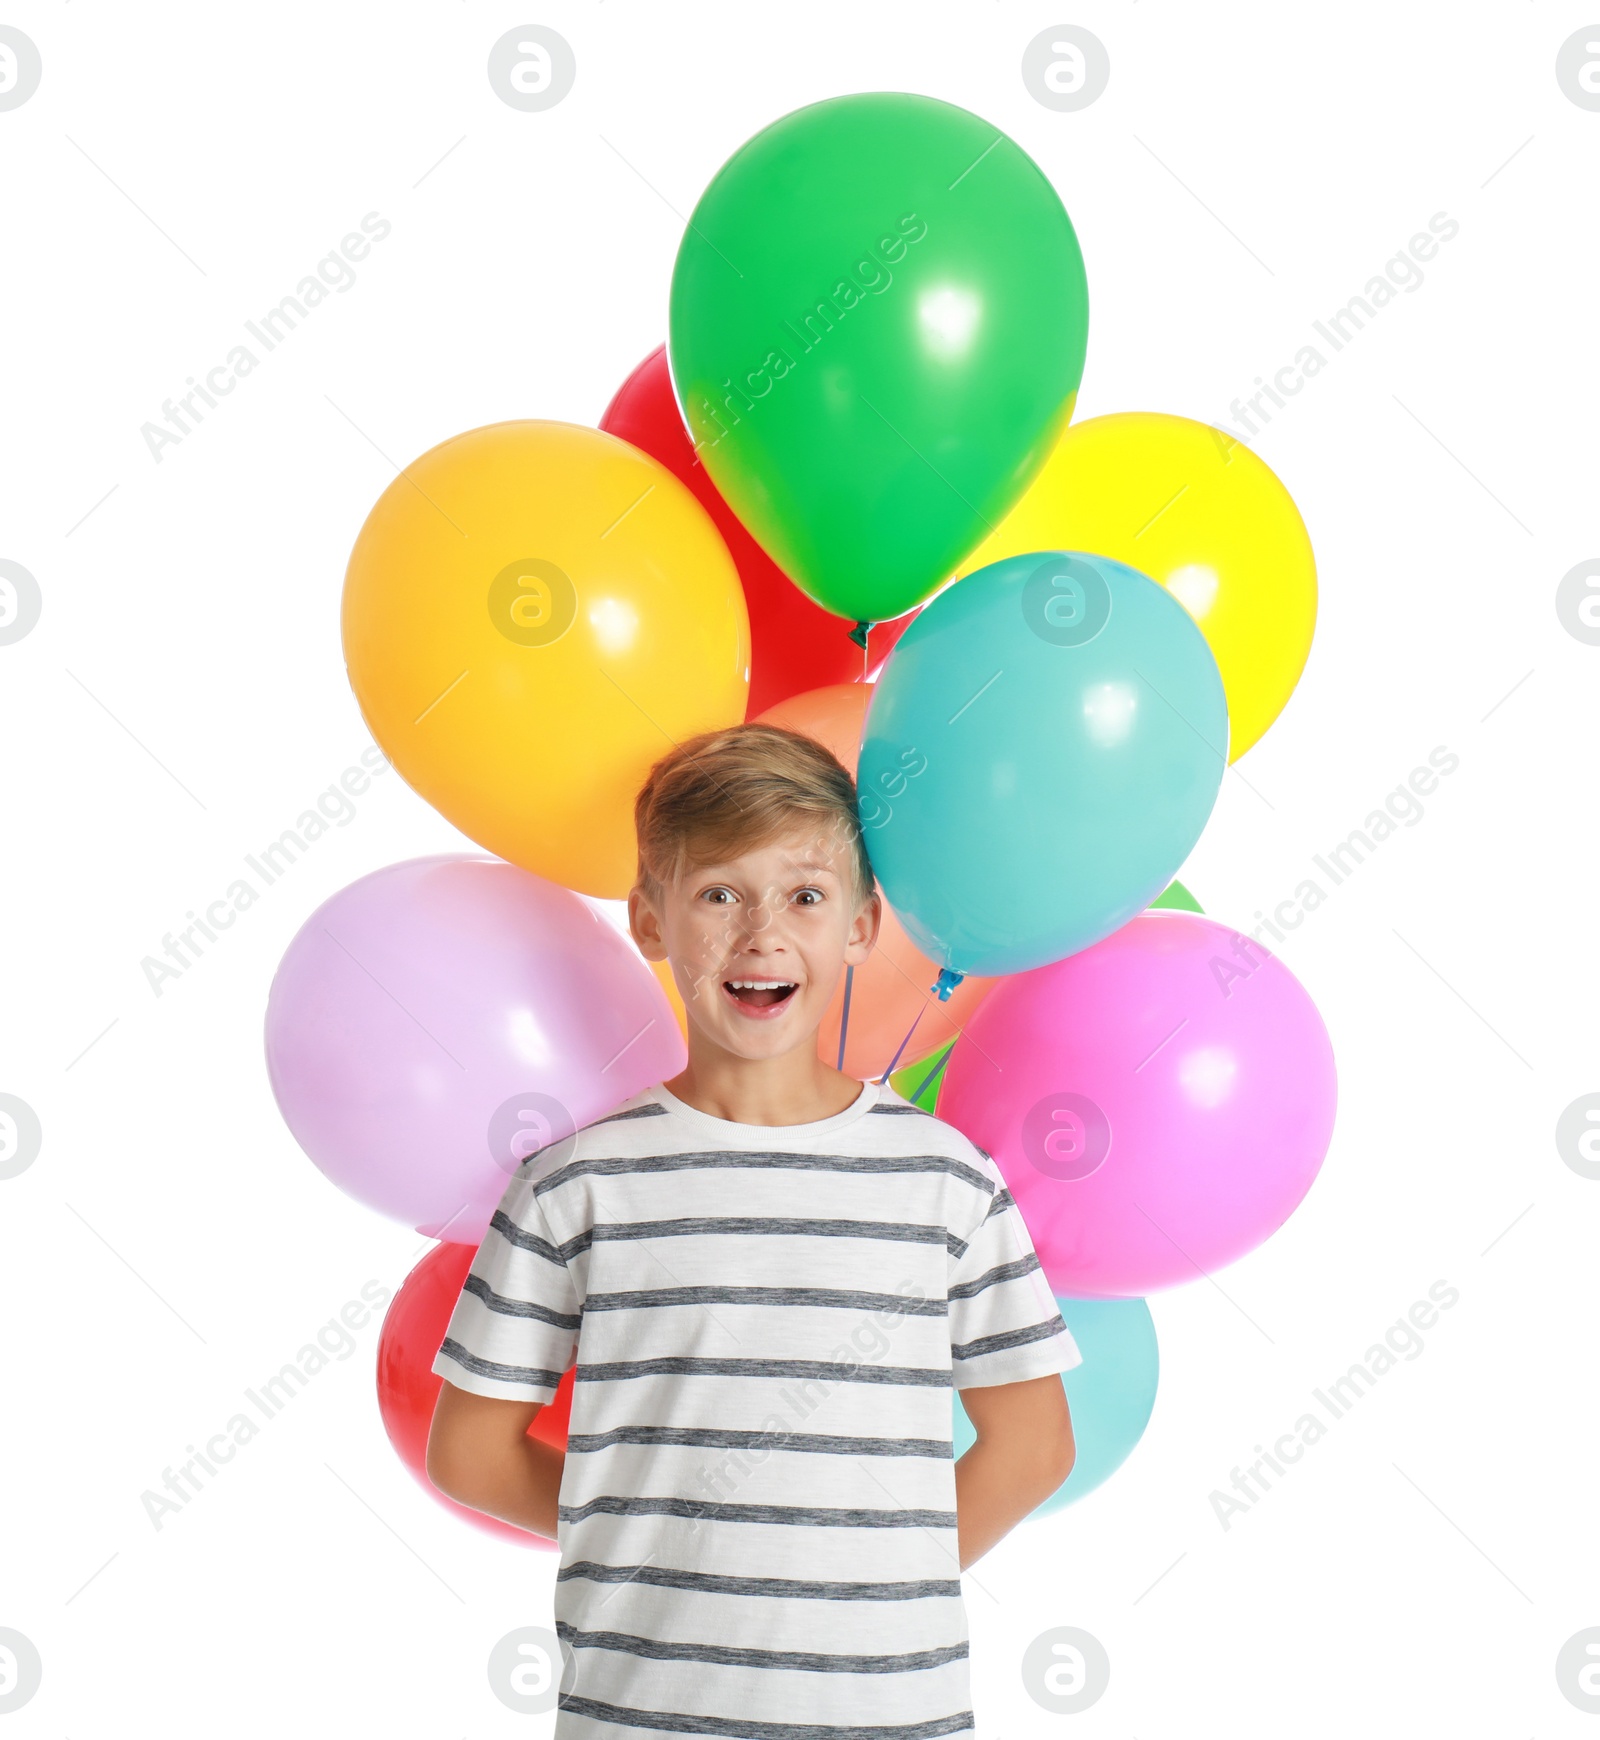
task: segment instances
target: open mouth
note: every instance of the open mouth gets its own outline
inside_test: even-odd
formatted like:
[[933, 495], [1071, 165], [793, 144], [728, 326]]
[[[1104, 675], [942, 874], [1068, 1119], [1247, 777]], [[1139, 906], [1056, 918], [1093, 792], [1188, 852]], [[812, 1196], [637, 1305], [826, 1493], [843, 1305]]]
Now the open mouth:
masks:
[[723, 993], [745, 1014], [770, 1018], [781, 1010], [792, 997], [797, 988], [795, 982], [772, 979], [737, 979], [722, 982]]

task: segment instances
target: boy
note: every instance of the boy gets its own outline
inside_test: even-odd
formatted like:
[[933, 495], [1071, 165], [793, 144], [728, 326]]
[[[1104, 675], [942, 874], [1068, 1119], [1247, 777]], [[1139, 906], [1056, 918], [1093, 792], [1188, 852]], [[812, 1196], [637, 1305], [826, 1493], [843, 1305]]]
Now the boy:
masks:
[[[848, 771], [819, 743], [777, 727], [750, 723], [696, 737], [662, 758], [636, 799], [639, 875], [628, 902], [631, 933], [647, 960], [668, 960], [688, 1012], [688, 1067], [522, 1164], [476, 1257], [432, 1370], [444, 1377], [427, 1451], [430, 1479], [454, 1499], [561, 1542], [554, 1606], [565, 1661], [555, 1733], [563, 1740], [619, 1740], [645, 1732], [777, 1740], [912, 1740], [973, 1733], [961, 1572], [1067, 1478], [1075, 1453], [1060, 1372], [1081, 1362], [993, 1160], [887, 1085], [847, 1077], [818, 1057], [817, 1032], [844, 967], [872, 954], [881, 913]], [[566, 1457], [525, 1435], [577, 1352]], [[959, 1389], [979, 1439], [952, 1463], [952, 1385]]]

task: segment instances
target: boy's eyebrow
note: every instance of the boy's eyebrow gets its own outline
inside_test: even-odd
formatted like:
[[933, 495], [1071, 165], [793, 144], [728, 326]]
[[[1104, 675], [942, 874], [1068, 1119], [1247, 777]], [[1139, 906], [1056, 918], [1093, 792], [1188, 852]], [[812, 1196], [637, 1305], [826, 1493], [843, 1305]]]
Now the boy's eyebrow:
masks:
[[[803, 872], [824, 873], [838, 880], [838, 871], [830, 861], [804, 858], [790, 861], [785, 867], [791, 873]], [[716, 873], [733, 869], [732, 863], [702, 866], [695, 872], [695, 876], [716, 880]]]

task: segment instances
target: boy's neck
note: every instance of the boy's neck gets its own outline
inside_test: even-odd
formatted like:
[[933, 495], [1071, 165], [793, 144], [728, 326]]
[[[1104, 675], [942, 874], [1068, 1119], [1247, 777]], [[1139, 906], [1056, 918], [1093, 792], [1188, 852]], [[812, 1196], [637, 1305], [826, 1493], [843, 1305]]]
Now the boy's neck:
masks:
[[711, 1117], [744, 1124], [778, 1126], [816, 1122], [846, 1110], [859, 1099], [864, 1083], [824, 1063], [815, 1050], [815, 1038], [777, 1057], [757, 1059], [739, 1057], [706, 1040], [691, 1023], [688, 1040], [688, 1067], [663, 1085], [680, 1100]]

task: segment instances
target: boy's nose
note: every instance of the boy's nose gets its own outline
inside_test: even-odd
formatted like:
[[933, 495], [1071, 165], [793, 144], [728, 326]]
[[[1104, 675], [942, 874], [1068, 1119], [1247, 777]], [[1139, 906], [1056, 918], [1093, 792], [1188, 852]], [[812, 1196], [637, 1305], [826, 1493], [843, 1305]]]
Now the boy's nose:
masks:
[[787, 957], [790, 952], [783, 938], [770, 928], [758, 930], [753, 927], [740, 941], [740, 945], [735, 952], [738, 957], [752, 961], [767, 961], [777, 957]]

